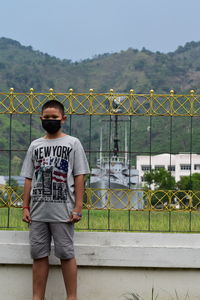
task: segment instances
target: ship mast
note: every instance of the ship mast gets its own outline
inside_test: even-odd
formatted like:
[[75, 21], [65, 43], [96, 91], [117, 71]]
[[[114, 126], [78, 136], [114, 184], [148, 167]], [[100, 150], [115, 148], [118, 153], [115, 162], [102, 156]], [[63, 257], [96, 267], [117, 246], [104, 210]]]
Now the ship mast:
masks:
[[100, 167], [102, 163], [102, 128], [101, 126], [100, 139], [100, 153], [99, 157], [100, 159]]
[[115, 125], [114, 140], [114, 150], [113, 148], [114, 156], [117, 157], [118, 155], [119, 150], [119, 146], [118, 131], [118, 115], [115, 115]]
[[128, 159], [128, 152], [127, 137], [127, 128], [125, 124], [125, 162], [127, 165]]

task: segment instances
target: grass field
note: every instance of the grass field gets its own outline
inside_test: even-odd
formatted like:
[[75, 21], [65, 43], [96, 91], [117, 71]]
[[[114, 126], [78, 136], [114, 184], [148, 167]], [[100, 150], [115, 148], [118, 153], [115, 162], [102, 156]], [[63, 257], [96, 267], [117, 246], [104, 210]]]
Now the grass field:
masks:
[[[195, 211], [191, 212], [187, 211], [137, 211], [115, 210], [84, 210], [82, 221], [76, 224], [76, 230], [93, 231], [95, 230], [100, 231], [143, 231], [166, 232], [200, 232], [200, 211]], [[21, 221], [21, 208], [0, 208], [0, 229], [3, 230], [9, 229], [10, 230], [27, 230], [28, 228], [27, 224]]]

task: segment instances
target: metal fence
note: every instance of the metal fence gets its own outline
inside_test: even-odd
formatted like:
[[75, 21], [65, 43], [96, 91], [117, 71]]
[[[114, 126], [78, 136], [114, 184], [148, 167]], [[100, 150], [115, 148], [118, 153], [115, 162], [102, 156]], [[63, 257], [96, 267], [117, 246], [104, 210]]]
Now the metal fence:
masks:
[[[63, 129], [71, 135], [77, 136], [82, 142], [91, 168], [94, 172], [100, 167], [99, 160], [107, 157], [109, 166], [108, 185], [95, 186], [92, 182], [92, 175], [87, 176], [84, 200], [83, 220], [76, 226], [77, 230], [150, 231], [200, 232], [199, 210], [200, 206], [200, 190], [194, 188], [191, 179], [189, 187], [185, 190], [181, 189], [152, 189], [148, 186], [137, 185], [133, 189], [130, 178], [138, 155], [146, 155], [150, 157], [149, 163], [151, 171], [151, 156], [165, 152], [171, 154], [182, 152], [188, 152], [192, 161], [192, 153], [200, 153], [197, 141], [200, 112], [200, 95], [196, 95], [193, 90], [187, 95], [176, 95], [173, 90], [168, 94], [155, 94], [152, 89], [149, 94], [135, 94], [133, 90], [126, 94], [118, 94], [111, 90], [107, 93], [95, 93], [92, 89], [87, 93], [76, 93], [71, 89], [66, 93], [57, 93], [50, 89], [48, 93], [35, 93], [32, 88], [28, 93], [16, 93], [11, 88], [9, 93], [0, 93], [0, 123], [1, 127], [0, 150], [0, 176], [6, 178], [6, 182], [0, 184], [0, 228], [16, 228], [27, 229], [21, 220], [22, 186], [17, 182], [23, 160], [29, 144], [34, 139], [42, 135], [42, 130], [38, 121], [41, 107], [46, 101], [55, 99], [63, 103], [68, 120]], [[113, 153], [116, 159], [125, 159], [128, 164], [126, 187], [120, 188], [112, 188], [112, 173]], [[177, 146], [177, 140], [180, 133], [175, 131], [184, 119], [184, 125], [181, 145]], [[154, 138], [159, 130], [159, 139]], [[189, 175], [192, 179], [192, 170]]]

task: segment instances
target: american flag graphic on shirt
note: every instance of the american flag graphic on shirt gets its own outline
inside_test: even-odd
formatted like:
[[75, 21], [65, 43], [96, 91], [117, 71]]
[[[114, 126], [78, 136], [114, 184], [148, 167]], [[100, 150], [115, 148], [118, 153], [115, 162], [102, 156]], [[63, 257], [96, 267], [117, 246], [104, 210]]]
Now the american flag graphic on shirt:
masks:
[[55, 166], [54, 167], [53, 169], [52, 180], [56, 182], [61, 182], [66, 183], [67, 181], [68, 165], [68, 161], [64, 159], [61, 159], [60, 164]]

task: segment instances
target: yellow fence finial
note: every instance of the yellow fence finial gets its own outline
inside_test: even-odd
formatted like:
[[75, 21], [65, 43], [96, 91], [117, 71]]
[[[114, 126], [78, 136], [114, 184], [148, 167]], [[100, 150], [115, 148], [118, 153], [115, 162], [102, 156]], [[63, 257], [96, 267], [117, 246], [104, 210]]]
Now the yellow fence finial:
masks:
[[170, 91], [171, 96], [175, 95], [174, 94], [174, 90], [172, 88]]
[[93, 93], [94, 91], [91, 87], [89, 90], [90, 94], [88, 98], [89, 102], [89, 104], [88, 111], [91, 116], [93, 113]]
[[48, 100], [55, 100], [55, 96], [53, 94], [54, 91], [52, 87], [51, 89], [50, 87], [49, 92]]
[[9, 112], [12, 113], [15, 111], [14, 106], [14, 88], [10, 88], [10, 92], [9, 99], [10, 100], [9, 107]]
[[195, 92], [193, 89], [191, 91], [190, 89], [190, 94], [193, 96]]
[[32, 88], [30, 88], [29, 104], [29, 110], [32, 115], [33, 110], [34, 112], [33, 99], [33, 95], [34, 89]]

